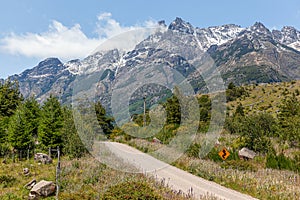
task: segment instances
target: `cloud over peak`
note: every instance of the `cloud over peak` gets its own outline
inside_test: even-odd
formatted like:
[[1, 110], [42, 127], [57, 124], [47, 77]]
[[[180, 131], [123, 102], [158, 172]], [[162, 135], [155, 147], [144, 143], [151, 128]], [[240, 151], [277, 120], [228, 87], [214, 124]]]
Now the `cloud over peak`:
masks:
[[156, 22], [152, 21], [146, 21], [143, 25], [123, 26], [113, 18], [111, 13], [106, 12], [98, 15], [96, 24], [95, 25], [95, 31], [98, 36], [94, 37], [88, 37], [82, 30], [80, 24], [76, 24], [70, 27], [65, 26], [60, 21], [53, 20], [49, 26], [48, 30], [42, 33], [32, 33], [20, 34], [12, 33], [0, 39], [0, 50], [9, 54], [16, 55], [22, 55], [28, 57], [40, 58], [53, 57], [58, 57], [63, 60], [67, 60], [77, 58], [83, 58], [92, 52], [102, 43], [108, 39], [121, 33], [139, 28], [152, 27], [156, 25]]

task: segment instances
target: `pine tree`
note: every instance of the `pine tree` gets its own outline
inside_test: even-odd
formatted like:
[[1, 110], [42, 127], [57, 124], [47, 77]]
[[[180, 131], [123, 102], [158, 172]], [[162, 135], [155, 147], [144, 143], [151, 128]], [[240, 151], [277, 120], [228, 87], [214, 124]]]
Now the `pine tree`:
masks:
[[36, 140], [38, 135], [38, 130], [40, 118], [41, 111], [38, 103], [33, 97], [29, 97], [31, 98], [26, 99], [23, 105], [24, 113], [25, 111], [26, 128], [31, 134]]
[[103, 131], [103, 133], [107, 135], [107, 134], [111, 134], [112, 130], [114, 129], [113, 122], [114, 121], [113, 118], [106, 115], [106, 111], [104, 107], [100, 104], [102, 103], [98, 101], [95, 105], [95, 110], [97, 118], [98, 121], [100, 126]]
[[32, 131], [27, 128], [27, 125], [26, 112], [23, 105], [21, 105], [16, 111], [15, 113], [11, 118], [8, 128], [8, 140], [10, 144], [15, 150], [19, 151], [28, 149], [33, 146], [33, 140], [31, 132]]
[[18, 106], [22, 102], [23, 98], [19, 90], [19, 85], [17, 81], [12, 81], [8, 79], [4, 84], [0, 84], [0, 116], [5, 117], [9, 117], [13, 115]]
[[50, 96], [47, 100], [42, 107], [40, 124], [38, 130], [38, 138], [43, 148], [55, 148], [62, 145], [62, 137], [63, 117], [62, 110], [59, 102], [57, 98], [50, 95]]
[[80, 137], [78, 133], [77, 132], [74, 122], [74, 119], [72, 111], [68, 108], [66, 106], [63, 110], [64, 121], [63, 132], [62, 138], [64, 146], [63, 151], [64, 154], [68, 155], [73, 158], [77, 158], [82, 157], [86, 152], [87, 154], [87, 150]]
[[9, 79], [2, 84], [0, 82], [0, 146], [1, 152], [7, 151], [9, 147], [8, 144], [8, 127], [10, 119], [10, 118], [15, 112], [17, 108], [20, 104], [22, 102], [23, 98], [19, 91], [19, 86], [17, 81], [12, 81]]
[[172, 97], [168, 99], [166, 103], [164, 103], [164, 106], [166, 110], [167, 114], [167, 124], [180, 124], [181, 120], [181, 111], [180, 104], [178, 99], [174, 94]]

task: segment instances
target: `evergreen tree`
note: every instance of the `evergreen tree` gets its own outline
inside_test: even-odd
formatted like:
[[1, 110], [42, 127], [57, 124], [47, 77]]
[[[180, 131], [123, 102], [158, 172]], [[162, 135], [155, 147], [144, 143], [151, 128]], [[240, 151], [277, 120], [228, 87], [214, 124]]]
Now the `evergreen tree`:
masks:
[[180, 124], [181, 120], [181, 111], [179, 101], [177, 97], [173, 95], [172, 97], [168, 99], [166, 103], [164, 103], [164, 106], [166, 110], [167, 114], [167, 118], [166, 123], [169, 124]]
[[0, 84], [0, 116], [5, 117], [5, 116], [9, 117], [13, 115], [15, 110], [17, 109], [18, 105], [22, 102], [23, 98], [19, 90], [19, 85], [17, 81], [6, 80], [4, 84]]
[[82, 157], [86, 152], [87, 154], [87, 150], [77, 132], [74, 122], [74, 120], [72, 112], [69, 108], [65, 107], [63, 110], [64, 122], [63, 130], [62, 131], [63, 133], [62, 138], [64, 146], [63, 151], [64, 154], [68, 155], [72, 158], [78, 158]]
[[100, 104], [102, 103], [98, 101], [95, 105], [95, 110], [97, 118], [98, 121], [100, 126], [103, 131], [103, 133], [107, 135], [111, 133], [114, 128], [113, 123], [114, 119], [113, 118], [106, 115], [106, 111], [104, 107]]
[[59, 102], [57, 98], [50, 95], [50, 96], [47, 100], [42, 107], [41, 114], [41, 118], [38, 130], [38, 138], [43, 148], [55, 148], [58, 146], [62, 146], [62, 137], [63, 117], [62, 110]]
[[31, 98], [26, 99], [23, 105], [24, 112], [25, 112], [26, 130], [29, 131], [34, 138], [37, 139], [38, 134], [38, 130], [40, 118], [41, 111], [38, 103], [33, 97], [29, 97]]
[[13, 116], [11, 118], [8, 128], [8, 140], [11, 146], [17, 151], [24, 150], [28, 149], [33, 146], [33, 141], [32, 134], [30, 129], [28, 129], [27, 124], [26, 111], [23, 105], [21, 105], [17, 110]]
[[18, 82], [9, 80], [8, 80], [1, 84], [0, 82], [0, 146], [1, 154], [5, 151], [9, 150], [8, 149], [8, 134], [7, 134], [10, 117], [13, 115], [17, 108], [20, 104], [22, 102], [23, 98], [19, 91], [19, 87]]

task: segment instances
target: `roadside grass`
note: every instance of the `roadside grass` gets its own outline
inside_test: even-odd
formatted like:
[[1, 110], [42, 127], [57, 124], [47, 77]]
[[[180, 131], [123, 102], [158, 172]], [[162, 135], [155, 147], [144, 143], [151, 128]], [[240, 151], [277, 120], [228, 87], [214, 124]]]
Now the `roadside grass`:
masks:
[[[13, 200], [22, 199], [28, 199], [29, 191], [23, 186], [34, 178], [38, 181], [44, 179], [44, 180], [55, 181], [55, 164], [47, 165], [40, 165], [32, 160], [20, 161], [14, 162], [10, 159], [6, 159], [7, 164], [3, 164], [2, 161], [4, 159], [0, 159], [1, 164], [0, 167], [0, 199], [4, 200], [7, 199], [15, 199]], [[23, 168], [27, 168], [30, 170], [30, 174], [26, 176], [23, 173]], [[3, 179], [10, 179], [10, 181], [6, 181]], [[51, 197], [47, 199], [55, 199]]]
[[[235, 158], [232, 156], [237, 153], [232, 151], [230, 147], [230, 141], [234, 140], [234, 136], [227, 134], [222, 134], [221, 136], [222, 140], [220, 146], [214, 148], [215, 155], [210, 155], [215, 161], [207, 158], [203, 159], [189, 156], [186, 153], [173, 163], [173, 165], [179, 168], [210, 181], [213, 181], [224, 186], [260, 199], [280, 200], [283, 199], [300, 199], [300, 174], [285, 170], [265, 169], [265, 159], [263, 156], [259, 156], [252, 160], [246, 161]], [[140, 139], [132, 139], [126, 142], [136, 148], [149, 153], [156, 150], [161, 147], [162, 144], [155, 144], [155, 143]], [[231, 154], [226, 161], [222, 161], [219, 157], [218, 152], [222, 147], [227, 147]], [[203, 135], [199, 133], [199, 137], [197, 140], [203, 139]]]
[[[59, 199], [65, 200], [108, 199], [112, 200], [127, 199], [146, 199], [169, 200], [176, 200], [193, 199], [192, 194], [184, 194], [179, 191], [175, 191], [170, 188], [165, 180], [157, 180], [153, 177], [148, 177], [142, 174], [121, 172], [110, 168], [100, 163], [90, 156], [79, 159], [70, 159], [66, 157], [62, 157], [60, 179], [59, 183], [60, 187]], [[29, 190], [25, 189], [23, 186], [34, 178], [38, 181], [43, 180], [55, 181], [55, 172], [57, 161], [55, 158], [53, 164], [45, 165], [36, 163], [32, 160], [28, 160], [13, 162], [8, 159], [6, 164], [0, 164], [0, 200], [15, 200], [28, 199]], [[23, 168], [28, 167], [31, 174], [27, 176], [23, 175]], [[201, 199], [212, 200], [216, 198], [208, 194], [202, 197]], [[54, 200], [55, 196], [54, 195], [43, 199]]]

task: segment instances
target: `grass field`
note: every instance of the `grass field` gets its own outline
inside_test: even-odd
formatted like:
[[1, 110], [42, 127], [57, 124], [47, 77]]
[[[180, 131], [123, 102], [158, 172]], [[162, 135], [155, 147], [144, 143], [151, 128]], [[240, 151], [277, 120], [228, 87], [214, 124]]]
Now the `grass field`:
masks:
[[[246, 90], [249, 94], [249, 96], [244, 96], [238, 99], [227, 104], [229, 111], [234, 111], [238, 104], [242, 104], [247, 114], [257, 113], [262, 111], [270, 113], [275, 116], [279, 109], [280, 105], [286, 96], [290, 96], [300, 90], [300, 81], [291, 81], [293, 82], [275, 83], [255, 85], [250, 85], [244, 86]], [[298, 99], [300, 99], [300, 95], [298, 95]]]
[[[65, 200], [106, 199], [116, 200], [123, 199], [156, 199], [175, 200], [194, 199], [190, 196], [184, 195], [167, 187], [167, 183], [164, 181], [158, 181], [151, 177], [147, 177], [142, 174], [134, 174], [117, 171], [107, 167], [89, 156], [83, 157], [85, 158], [71, 160], [63, 157], [61, 162], [60, 187], [59, 199]], [[12, 160], [7, 160], [7, 164], [0, 164], [0, 200], [15, 200], [28, 199], [29, 190], [25, 189], [23, 186], [34, 178], [38, 181], [42, 180], [42, 179], [55, 182], [55, 171], [57, 159], [53, 164], [46, 165], [39, 164], [31, 160], [12, 162]], [[31, 174], [27, 176], [23, 175], [23, 168], [28, 167]], [[202, 198], [208, 200], [216, 198], [207, 195]], [[55, 199], [55, 195], [43, 199]]]

